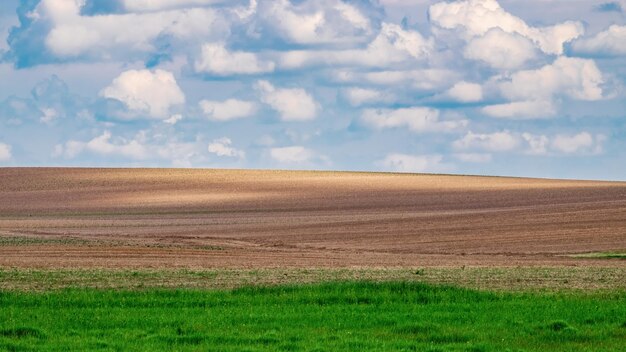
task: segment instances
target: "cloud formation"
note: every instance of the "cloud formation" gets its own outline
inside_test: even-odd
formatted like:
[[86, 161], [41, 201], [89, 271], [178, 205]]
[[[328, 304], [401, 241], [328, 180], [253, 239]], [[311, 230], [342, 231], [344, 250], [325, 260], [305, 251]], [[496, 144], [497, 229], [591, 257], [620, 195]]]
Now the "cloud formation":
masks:
[[245, 152], [232, 147], [232, 141], [226, 137], [222, 137], [211, 142], [208, 146], [208, 152], [216, 155], [222, 157], [241, 158], [245, 158]]
[[318, 109], [318, 104], [313, 97], [302, 88], [277, 88], [267, 81], [263, 80], [257, 82], [255, 86], [260, 95], [260, 100], [279, 113], [280, 117], [283, 121], [303, 121], [315, 119]]
[[453, 142], [453, 147], [458, 150], [478, 150], [494, 152], [503, 152], [515, 149], [519, 143], [518, 138], [508, 131], [504, 131], [491, 133], [481, 134], [474, 133], [470, 131], [463, 137]]
[[467, 40], [486, 35], [493, 29], [498, 29], [506, 33], [518, 34], [527, 38], [534, 42], [538, 48], [547, 54], [562, 54], [564, 44], [584, 34], [584, 28], [582, 23], [570, 21], [547, 27], [531, 27], [524, 20], [505, 11], [496, 0], [465, 0], [467, 1], [441, 2], [432, 5], [429, 9], [429, 17], [434, 24], [443, 29], [459, 31], [463, 37]]
[[612, 25], [608, 29], [588, 38], [582, 38], [572, 43], [573, 52], [577, 54], [591, 57], [612, 56], [626, 56], [626, 26]]
[[400, 128], [408, 128], [410, 131], [418, 133], [431, 132], [450, 132], [462, 129], [467, 126], [468, 120], [440, 120], [440, 114], [438, 110], [427, 108], [415, 107], [413, 108], [405, 108], [393, 110], [389, 109], [367, 109], [363, 111], [361, 118], [363, 122], [377, 129]]
[[257, 105], [255, 102], [233, 99], [228, 99], [224, 101], [217, 101], [203, 100], [199, 102], [200, 107], [206, 116], [213, 120], [222, 121], [228, 121], [252, 116], [257, 110]]
[[105, 98], [114, 99], [124, 103], [129, 110], [140, 115], [158, 119], [165, 119], [170, 117], [171, 108], [185, 103], [185, 96], [178, 85], [174, 76], [171, 72], [158, 69], [154, 71], [146, 70], [131, 70], [123, 72], [107, 87], [102, 90], [100, 95]]
[[239, 51], [228, 51], [223, 43], [207, 43], [202, 46], [200, 56], [195, 62], [194, 67], [197, 72], [206, 73], [221, 76], [226, 76], [240, 74], [257, 74], [270, 72], [274, 70], [275, 65], [273, 62], [260, 60], [254, 53], [243, 52]]
[[73, 158], [85, 151], [108, 156], [120, 156], [132, 159], [143, 160], [148, 158], [149, 154], [145, 146], [136, 140], [128, 141], [121, 139], [112, 143], [112, 135], [110, 131], [106, 131], [87, 142], [73, 141], [69, 141], [63, 145], [56, 145], [54, 152], [54, 156], [63, 156], [67, 158]]
[[[575, 171], [609, 177], [589, 165], [623, 165], [625, 76], [626, 34], [622, 1], [602, 3], [580, 0], [567, 11], [560, 11], [565, 2], [534, 0], [527, 4], [490, 0], [404, 1], [298, 0], [14, 0], [20, 6], [0, 4], [0, 35], [8, 34], [6, 45], [0, 45], [0, 77], [11, 84], [0, 85], [0, 138], [12, 164], [47, 164], [51, 149], [55, 149], [53, 162], [83, 165], [151, 165], [321, 168], [332, 164], [342, 169], [515, 174], [533, 168], [535, 158], [552, 159], [532, 176], [572, 176]], [[626, 167], [615, 167], [613, 175], [626, 174]], [[576, 168], [580, 159], [590, 167]]]
[[549, 117], [555, 115], [556, 111], [554, 99], [560, 97], [565, 97], [576, 100], [595, 101], [603, 98], [603, 85], [605, 81], [602, 73], [593, 60], [577, 58], [559, 57], [553, 63], [534, 70], [523, 70], [507, 75], [494, 77], [490, 83], [495, 85], [502, 96], [512, 102], [508, 103], [486, 106], [482, 111], [490, 116], [504, 118], [528, 118]]
[[452, 170], [454, 167], [450, 164], [444, 163], [442, 155], [417, 155], [419, 156], [394, 153], [386, 156], [381, 162], [382, 165], [386, 170], [407, 173], [439, 172], [446, 172]]
[[311, 161], [317, 157], [317, 153], [310, 149], [306, 148], [302, 146], [289, 146], [287, 147], [279, 147], [270, 149], [270, 154], [271, 158], [281, 163], [285, 163], [287, 164], [292, 163], [299, 164], [306, 163]]

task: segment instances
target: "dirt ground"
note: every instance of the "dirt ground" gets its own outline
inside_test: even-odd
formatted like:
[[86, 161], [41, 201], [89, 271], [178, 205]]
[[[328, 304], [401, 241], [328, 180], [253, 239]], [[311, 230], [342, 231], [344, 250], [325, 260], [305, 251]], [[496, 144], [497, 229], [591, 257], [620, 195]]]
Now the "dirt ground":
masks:
[[623, 252], [626, 248], [626, 183], [572, 181], [493, 177], [364, 173], [176, 169], [107, 169], [1, 168], [0, 173], [0, 268], [189, 268], [193, 269], [214, 268], [246, 269], [269, 268], [492, 267], [626, 267], [626, 261], [617, 259], [574, 258], [572, 254], [596, 252]]

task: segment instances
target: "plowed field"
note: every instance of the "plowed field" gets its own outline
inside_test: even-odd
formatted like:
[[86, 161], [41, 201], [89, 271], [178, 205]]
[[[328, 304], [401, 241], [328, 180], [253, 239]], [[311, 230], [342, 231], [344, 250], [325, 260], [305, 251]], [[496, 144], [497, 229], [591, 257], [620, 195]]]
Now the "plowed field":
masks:
[[162, 169], [2, 168], [0, 172], [0, 267], [33, 268], [249, 268], [364, 267], [557, 266], [626, 266], [626, 261], [575, 257], [582, 253], [623, 252], [626, 248], [626, 183], [552, 180], [495, 177], [325, 172]]

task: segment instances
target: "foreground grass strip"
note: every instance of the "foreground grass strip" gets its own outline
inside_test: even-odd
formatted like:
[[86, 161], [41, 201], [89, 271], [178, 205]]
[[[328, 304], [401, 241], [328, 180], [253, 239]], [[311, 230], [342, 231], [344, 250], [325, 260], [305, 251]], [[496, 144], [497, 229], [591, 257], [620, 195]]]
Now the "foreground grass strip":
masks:
[[594, 293], [525, 293], [487, 292], [451, 287], [402, 282], [377, 283], [367, 282], [340, 282], [314, 285], [263, 287], [249, 287], [233, 290], [196, 291], [192, 290], [156, 290], [130, 291], [79, 289], [33, 293], [0, 291], [0, 350], [107, 350], [144, 351], [161, 350], [270, 351], [414, 350], [419, 351], [620, 351], [626, 349], [626, 291]]
[[390, 281], [400, 281], [455, 285], [474, 289], [539, 291], [544, 290], [583, 290], [587, 291], [608, 290], [626, 290], [626, 267], [571, 267], [549, 268], [521, 268], [377, 268], [349, 269], [266, 269], [243, 270], [229, 269], [201, 270], [108, 270], [100, 269], [66, 270], [0, 269], [0, 290], [43, 291], [70, 288], [88, 288], [141, 290], [159, 288], [226, 289], [248, 286], [322, 283], [320, 282], [365, 280], [379, 282]]
[[587, 253], [571, 255], [571, 257], [580, 258], [601, 259], [621, 259], [626, 260], [626, 252], [595, 252], [593, 253]]

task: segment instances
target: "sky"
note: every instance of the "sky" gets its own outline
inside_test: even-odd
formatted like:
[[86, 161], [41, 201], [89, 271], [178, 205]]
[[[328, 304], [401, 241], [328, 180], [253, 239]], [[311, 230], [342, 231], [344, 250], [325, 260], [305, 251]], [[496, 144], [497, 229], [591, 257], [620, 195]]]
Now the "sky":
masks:
[[626, 180], [626, 1], [565, 0], [471, 0], [451, 1], [393, 0], [1, 0], [0, 5], [0, 166], [164, 167], [346, 170], [441, 173], [611, 180]]

